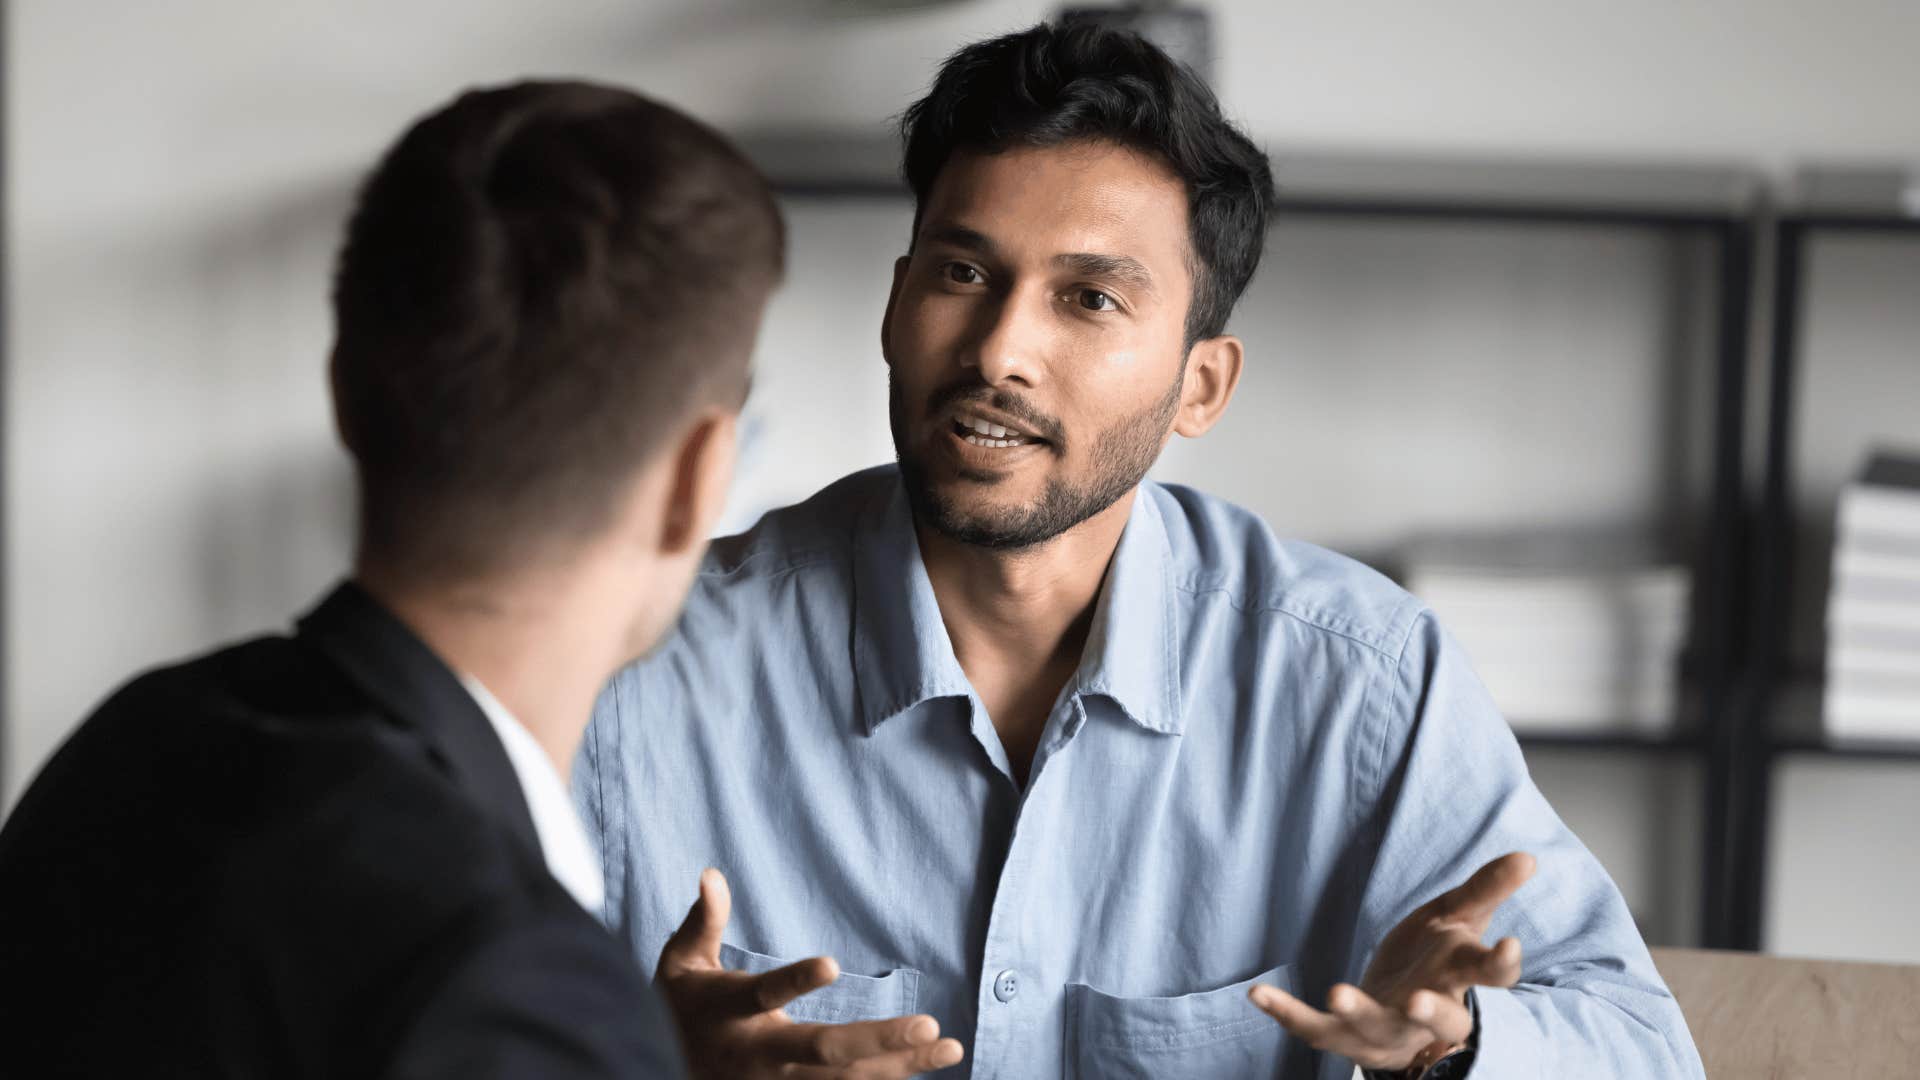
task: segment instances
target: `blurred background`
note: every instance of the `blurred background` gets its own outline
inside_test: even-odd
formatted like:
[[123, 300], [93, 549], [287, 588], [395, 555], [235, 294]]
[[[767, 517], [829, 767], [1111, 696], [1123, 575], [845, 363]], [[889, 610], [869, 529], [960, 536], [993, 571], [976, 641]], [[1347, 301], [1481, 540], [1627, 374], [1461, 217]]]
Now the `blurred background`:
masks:
[[[1920, 845], [1920, 509], [1920, 5], [1896, 0], [1569, 0], [1553, 4], [1195, 0], [1184, 15], [1150, 12], [1208, 73], [1228, 110], [1273, 154], [1284, 197], [1263, 268], [1233, 321], [1251, 357], [1237, 400], [1214, 434], [1172, 447], [1156, 472], [1253, 507], [1275, 528], [1370, 560], [1422, 594], [1463, 641], [1518, 732], [1538, 783], [1619, 882], [1651, 942], [1920, 962]], [[1057, 4], [1021, 0], [640, 0], [87, 3], [32, 0], [5, 4], [4, 714], [0, 714], [0, 809], [8, 805], [71, 726], [132, 671], [284, 623], [342, 573], [350, 553], [350, 475], [331, 431], [324, 374], [329, 266], [356, 180], [407, 123], [466, 86], [541, 74], [617, 81], [677, 104], [745, 141], [781, 189], [792, 232], [791, 271], [763, 333], [733, 526], [891, 454], [877, 331], [893, 258], [903, 251], [912, 208], [894, 178], [889, 124], [958, 45], [1058, 14]]]

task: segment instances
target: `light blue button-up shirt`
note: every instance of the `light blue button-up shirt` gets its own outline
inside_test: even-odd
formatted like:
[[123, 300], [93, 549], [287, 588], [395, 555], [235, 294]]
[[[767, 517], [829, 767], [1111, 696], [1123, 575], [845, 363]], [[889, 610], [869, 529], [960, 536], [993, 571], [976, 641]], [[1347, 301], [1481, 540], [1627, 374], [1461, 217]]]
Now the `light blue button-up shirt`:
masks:
[[844, 1021], [928, 1012], [968, 1050], [950, 1075], [1001, 1078], [1348, 1077], [1352, 1066], [1294, 1040], [1246, 999], [1253, 981], [1272, 982], [1317, 1004], [1334, 981], [1358, 981], [1380, 938], [1414, 908], [1511, 849], [1534, 853], [1539, 871], [1494, 918], [1492, 936], [1517, 935], [1527, 958], [1519, 987], [1477, 992], [1481, 1039], [1474, 1078], [1697, 1077], [1703, 1072], [1685, 1025], [1610, 879], [1532, 785], [1514, 738], [1461, 654], [1419, 602], [1364, 566], [1304, 543], [1280, 541], [1250, 513], [1184, 487], [1142, 484], [1103, 586], [1082, 664], [1053, 707], [1024, 789], [952, 650], [918, 547], [898, 473], [890, 467], [860, 472], [712, 547], [674, 641], [612, 681], [586, 737], [575, 790], [607, 863], [607, 918], [649, 966], [692, 902], [700, 869], [714, 864], [729, 874], [735, 902], [722, 959], [748, 971], [827, 953], [847, 974], [787, 1010], [798, 1020]]

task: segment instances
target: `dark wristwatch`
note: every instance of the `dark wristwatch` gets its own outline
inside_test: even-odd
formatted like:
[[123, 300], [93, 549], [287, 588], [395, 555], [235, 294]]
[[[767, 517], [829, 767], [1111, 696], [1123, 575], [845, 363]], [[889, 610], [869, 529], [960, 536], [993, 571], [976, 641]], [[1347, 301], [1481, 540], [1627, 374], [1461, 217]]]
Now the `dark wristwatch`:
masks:
[[1473, 1048], [1466, 1046], [1455, 1046], [1444, 1051], [1436, 1058], [1430, 1061], [1419, 1059], [1404, 1069], [1394, 1070], [1364, 1069], [1362, 1073], [1366, 1080], [1463, 1080], [1467, 1077], [1475, 1055]]
[[1469, 1046], [1461, 1046], [1451, 1049], [1423, 1069], [1417, 1064], [1398, 1074], [1405, 1080], [1464, 1080], [1468, 1075], [1475, 1056], [1475, 1049]]

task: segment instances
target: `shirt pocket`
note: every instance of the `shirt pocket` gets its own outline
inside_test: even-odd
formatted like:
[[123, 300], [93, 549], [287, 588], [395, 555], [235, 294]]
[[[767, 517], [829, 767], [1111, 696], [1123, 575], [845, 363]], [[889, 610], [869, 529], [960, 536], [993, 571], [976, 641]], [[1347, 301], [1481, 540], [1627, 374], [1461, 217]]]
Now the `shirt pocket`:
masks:
[[1283, 965], [1231, 985], [1176, 997], [1129, 998], [1110, 995], [1085, 984], [1069, 984], [1066, 989], [1067, 1059], [1070, 1080], [1172, 1080], [1279, 1076], [1285, 1059], [1285, 1029], [1247, 1000], [1247, 990], [1256, 983], [1271, 984], [1291, 993], [1294, 988], [1292, 965]]
[[[785, 1006], [785, 1011], [795, 1022], [835, 1024], [887, 1019], [913, 1014], [917, 1001], [920, 972], [909, 968], [899, 968], [878, 977], [841, 973], [834, 983], [796, 999]], [[721, 964], [728, 969], [755, 974], [767, 972], [796, 962], [755, 952], [723, 942], [720, 948]]]

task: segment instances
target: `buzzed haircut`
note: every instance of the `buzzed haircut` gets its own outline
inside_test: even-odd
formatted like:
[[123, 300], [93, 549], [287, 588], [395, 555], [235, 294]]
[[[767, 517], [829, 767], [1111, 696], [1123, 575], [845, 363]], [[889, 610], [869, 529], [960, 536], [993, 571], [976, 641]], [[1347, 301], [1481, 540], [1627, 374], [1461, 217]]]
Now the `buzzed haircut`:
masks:
[[466, 93], [406, 131], [364, 184], [339, 257], [332, 294], [337, 333], [331, 375], [341, 433], [359, 469], [362, 555], [403, 573], [441, 578], [483, 573], [606, 528], [640, 467], [703, 408], [738, 408], [745, 394], [752, 337], [764, 300], [784, 272], [785, 229], [767, 181], [726, 139], [681, 113], [624, 89], [573, 82], [525, 82]]
[[904, 177], [916, 200], [915, 228], [941, 170], [955, 151], [994, 153], [1019, 146], [1044, 147], [1082, 140], [1111, 141], [1156, 157], [1183, 181], [1188, 199], [1193, 295], [1185, 323], [1187, 345], [1222, 333], [1233, 308], [1258, 267], [1276, 194], [1267, 155], [1224, 116], [1211, 89], [1192, 71], [1137, 34], [1070, 19], [1060, 24], [1049, 23], [966, 46], [945, 60], [929, 93], [906, 110], [901, 123]]

